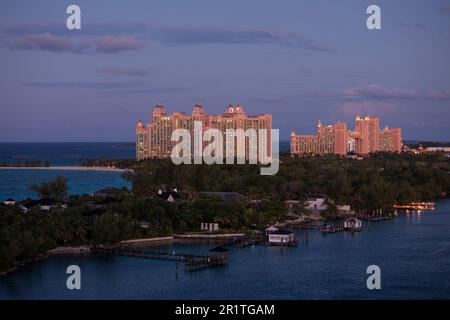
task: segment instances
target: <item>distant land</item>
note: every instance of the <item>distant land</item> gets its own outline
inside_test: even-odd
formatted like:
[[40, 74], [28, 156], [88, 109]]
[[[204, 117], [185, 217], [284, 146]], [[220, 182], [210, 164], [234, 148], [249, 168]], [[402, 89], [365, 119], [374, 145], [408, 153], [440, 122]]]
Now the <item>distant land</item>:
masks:
[[405, 145], [412, 146], [417, 146], [421, 145], [424, 147], [450, 147], [450, 143], [448, 140], [447, 142], [441, 141], [432, 141], [412, 140], [403, 140], [403, 142]]

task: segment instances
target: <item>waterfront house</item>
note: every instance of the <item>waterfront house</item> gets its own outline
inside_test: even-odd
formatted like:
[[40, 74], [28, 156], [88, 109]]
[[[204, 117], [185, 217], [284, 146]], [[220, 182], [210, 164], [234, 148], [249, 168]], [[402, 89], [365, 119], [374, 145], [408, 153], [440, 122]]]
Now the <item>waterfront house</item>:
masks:
[[24, 214], [28, 213], [28, 212], [31, 208], [29, 206], [25, 205], [22, 204], [21, 206], [20, 204], [20, 208], [21, 210]]
[[342, 213], [345, 213], [346, 214], [351, 212], [351, 208], [350, 205], [337, 205], [337, 209]]
[[219, 229], [219, 224], [217, 223], [201, 223], [201, 231], [206, 231], [211, 232], [218, 231]]
[[346, 220], [345, 219], [344, 226], [345, 230], [356, 231], [360, 231], [362, 228], [362, 221], [356, 218], [353, 217]]
[[308, 193], [307, 196], [306, 204], [306, 208], [312, 211], [322, 211], [328, 208], [326, 204], [325, 205], [326, 199], [329, 198], [325, 195], [320, 193]]
[[55, 205], [55, 201], [53, 199], [49, 198], [44, 198], [40, 200], [39, 199], [40, 210], [43, 211], [48, 211], [52, 209]]
[[279, 230], [278, 228], [274, 226], [272, 226], [268, 227], [265, 231], [266, 231], [266, 235], [268, 235]]
[[150, 227], [150, 223], [146, 221], [138, 221], [137, 224], [138, 224], [140, 228], [144, 229], [148, 229]]
[[269, 245], [273, 245], [288, 246], [295, 244], [295, 237], [293, 232], [285, 230], [279, 229], [268, 234], [269, 238], [268, 237]]
[[8, 198], [4, 200], [4, 205], [9, 206], [14, 206], [15, 204], [15, 200], [11, 198]]
[[180, 198], [180, 196], [177, 189], [174, 189], [171, 191], [164, 192], [160, 189], [158, 192], [157, 196], [160, 198], [165, 200], [169, 202], [173, 202]]
[[288, 213], [288, 214], [292, 214], [296, 213], [298, 208], [302, 205], [302, 201], [298, 200], [286, 200], [285, 203]]

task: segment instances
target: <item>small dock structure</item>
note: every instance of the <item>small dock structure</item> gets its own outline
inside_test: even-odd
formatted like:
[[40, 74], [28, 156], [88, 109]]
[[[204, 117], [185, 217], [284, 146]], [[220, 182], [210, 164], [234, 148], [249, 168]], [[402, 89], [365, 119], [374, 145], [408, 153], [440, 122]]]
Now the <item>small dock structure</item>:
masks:
[[404, 205], [394, 205], [394, 209], [397, 210], [403, 210], [408, 212], [411, 211], [420, 211], [435, 210], [435, 203], [433, 202], [412, 202], [412, 203]]
[[361, 231], [362, 229], [362, 221], [356, 218], [353, 217], [346, 220], [345, 219], [344, 225], [344, 229], [347, 231]]
[[329, 224], [324, 224], [319, 227], [319, 231], [322, 233], [335, 233], [345, 231], [345, 227], [343, 226], [337, 226]]
[[296, 239], [295, 241], [295, 236], [293, 232], [288, 230], [278, 229], [277, 231], [273, 231], [268, 234], [268, 244], [270, 245], [285, 246], [289, 247], [298, 245]]
[[150, 259], [163, 260], [180, 261], [184, 262], [186, 271], [194, 271], [207, 268], [214, 267], [224, 266], [227, 262], [225, 254], [216, 254], [204, 255], [180, 253], [145, 248], [129, 247], [117, 246], [119, 247], [96, 247], [91, 249], [92, 253], [120, 256], [132, 257], [136, 257]]

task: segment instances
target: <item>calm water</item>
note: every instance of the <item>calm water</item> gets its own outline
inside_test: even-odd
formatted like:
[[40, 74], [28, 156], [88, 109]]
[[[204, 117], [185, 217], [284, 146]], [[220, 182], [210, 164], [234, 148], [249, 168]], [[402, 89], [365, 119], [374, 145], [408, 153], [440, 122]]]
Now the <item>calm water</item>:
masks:
[[[450, 200], [437, 202], [437, 211], [398, 217], [393, 220], [364, 225], [363, 232], [354, 234], [344, 233], [324, 235], [314, 231], [297, 231], [298, 240], [304, 240], [307, 234], [308, 244], [302, 244], [295, 248], [285, 249], [274, 247], [255, 246], [243, 249], [230, 248], [228, 265], [222, 268], [204, 270], [196, 273], [185, 272], [181, 265], [177, 276], [175, 262], [150, 260], [126, 257], [71, 256], [57, 257], [26, 266], [0, 279], [0, 298], [5, 299], [165, 299], [381, 299], [450, 299]], [[80, 265], [82, 274], [82, 290], [70, 291], [65, 288], [67, 266], [72, 264]], [[372, 264], [380, 265], [382, 290], [367, 290], [366, 285], [366, 267]], [[183, 252], [206, 252], [213, 246], [205, 245], [178, 245], [168, 249]]]
[[[30, 161], [40, 161], [44, 163], [47, 161], [52, 165], [59, 166], [74, 166], [79, 165], [81, 159], [92, 158], [134, 158], [135, 154], [135, 150], [133, 146], [128, 143], [0, 143], [0, 162], [12, 163]], [[78, 194], [89, 193], [107, 186], [111, 186], [120, 187], [125, 186], [130, 187], [129, 182], [124, 180], [120, 172], [71, 171], [53, 170], [12, 170], [0, 170], [0, 201], [9, 197], [19, 200], [29, 197], [36, 197], [35, 193], [29, 188], [32, 183], [41, 183], [53, 179], [58, 175], [62, 175], [68, 178], [69, 190], [70, 194]]]
[[52, 166], [75, 166], [80, 164], [80, 160], [85, 159], [99, 158], [130, 159], [135, 158], [135, 147], [131, 143], [115, 142], [75, 142], [73, 143], [0, 143], [0, 162], [6, 162], [11, 163], [31, 161], [40, 161], [44, 162], [49, 161]]

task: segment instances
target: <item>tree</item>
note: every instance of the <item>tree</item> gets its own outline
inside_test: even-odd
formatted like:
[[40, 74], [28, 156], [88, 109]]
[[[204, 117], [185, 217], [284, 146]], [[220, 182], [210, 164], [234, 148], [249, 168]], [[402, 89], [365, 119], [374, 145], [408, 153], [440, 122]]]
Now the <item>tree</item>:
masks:
[[68, 189], [67, 178], [63, 176], [57, 176], [54, 180], [50, 181], [40, 184], [32, 184], [31, 189], [37, 193], [41, 198], [50, 198], [58, 202], [62, 202], [68, 198]]
[[327, 199], [325, 202], [327, 208], [321, 212], [321, 216], [325, 219], [333, 219], [337, 218], [339, 211], [334, 201]]

